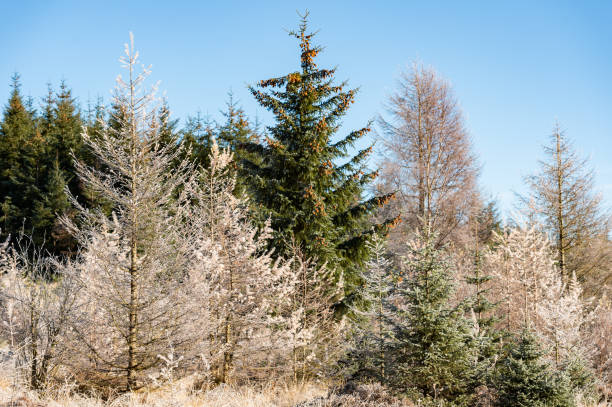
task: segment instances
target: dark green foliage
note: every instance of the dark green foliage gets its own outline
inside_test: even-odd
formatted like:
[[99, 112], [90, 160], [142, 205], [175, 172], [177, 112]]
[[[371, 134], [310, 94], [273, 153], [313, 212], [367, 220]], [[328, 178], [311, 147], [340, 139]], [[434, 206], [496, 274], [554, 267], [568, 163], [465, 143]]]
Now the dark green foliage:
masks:
[[497, 406], [536, 407], [562, 407], [575, 405], [571, 392], [569, 381], [565, 376], [557, 372], [547, 363], [542, 359], [543, 353], [534, 334], [526, 328], [514, 344], [512, 344], [507, 355], [501, 362], [496, 381], [496, 386], [498, 394]]
[[476, 237], [478, 244], [483, 247], [489, 247], [493, 244], [494, 233], [501, 233], [503, 228], [496, 200], [491, 200], [479, 210], [475, 217], [475, 221], [477, 226]]
[[43, 101], [42, 114], [39, 116], [23, 102], [17, 75], [13, 81], [13, 89], [0, 126], [0, 188], [1, 216], [3, 233], [16, 236], [22, 231], [31, 236], [34, 245], [55, 254], [69, 254], [75, 249], [75, 243], [61, 227], [57, 216], [64, 214], [69, 206], [65, 194], [65, 188], [69, 188], [77, 197], [81, 191], [79, 184], [74, 176], [73, 153], [78, 156], [82, 151], [81, 132], [82, 121], [75, 101], [65, 83], [61, 84], [59, 93], [55, 94], [50, 87], [47, 97]]
[[67, 183], [57, 160], [49, 173], [47, 183], [45, 187], [46, 192], [42, 200], [35, 203], [34, 208], [33, 220], [34, 230], [46, 230], [50, 232], [46, 237], [47, 248], [51, 247], [53, 252], [58, 253], [62, 252], [66, 253], [69, 248], [74, 248], [75, 244], [70, 235], [61, 225], [58, 218], [58, 215], [66, 214], [70, 208], [70, 203], [65, 191]]
[[234, 155], [233, 169], [237, 171], [236, 190], [237, 195], [243, 193], [245, 189], [244, 181], [245, 176], [239, 163], [245, 160], [256, 160], [255, 156], [240, 147], [247, 143], [256, 143], [259, 139], [258, 128], [251, 123], [243, 110], [230, 92], [226, 104], [226, 109], [221, 112], [225, 119], [222, 123], [217, 123], [198, 114], [188, 118], [185, 127], [181, 132], [182, 142], [190, 148], [193, 160], [203, 168], [208, 168], [213, 138], [215, 139], [219, 147], [223, 149], [229, 149]]
[[477, 357], [474, 362], [474, 367], [475, 373], [473, 387], [483, 385], [490, 381], [490, 377], [494, 372], [495, 366], [499, 355], [501, 340], [504, 334], [494, 327], [499, 321], [492, 312], [498, 304], [490, 302], [487, 296], [489, 291], [489, 283], [493, 277], [485, 272], [482, 267], [482, 253], [477, 247], [474, 254], [474, 262], [472, 268], [472, 274], [466, 278], [466, 282], [474, 287], [474, 292], [470, 300], [470, 311], [474, 325], [474, 329], [472, 330], [474, 343], [477, 349]]
[[597, 381], [593, 371], [583, 358], [576, 355], [572, 355], [564, 363], [562, 367], [562, 371], [569, 381], [569, 384], [571, 388], [571, 393], [575, 395], [579, 393], [584, 400], [594, 401], [598, 398], [597, 389]]
[[178, 144], [179, 140], [179, 136], [178, 125], [179, 120], [171, 118], [171, 112], [168, 104], [166, 100], [164, 100], [157, 114], [159, 122], [159, 130], [161, 142], [167, 145], [170, 144]]
[[[8, 104], [5, 108], [2, 123], [0, 123], [0, 200], [2, 211], [0, 217], [2, 221], [2, 239], [9, 234], [15, 237], [22, 228], [29, 232], [32, 228], [33, 210], [37, 202], [41, 202], [43, 198], [45, 180], [44, 153], [45, 143], [37, 129], [35, 113], [24, 102], [20, 92], [19, 76], [15, 75], [13, 79], [12, 90]], [[42, 239], [38, 238], [36, 243], [40, 244]]]
[[[249, 177], [249, 188], [262, 219], [270, 218], [275, 234], [272, 244], [279, 256], [288, 253], [288, 242], [294, 239], [308, 257], [315, 258], [337, 272], [337, 276], [344, 273], [348, 296], [358, 282], [358, 272], [369, 255], [366, 244], [372, 233], [367, 221], [371, 213], [389, 199], [390, 195], [363, 198], [364, 188], [375, 178], [376, 173], [367, 170], [365, 162], [372, 150], [369, 146], [351, 157], [348, 151], [355, 143], [369, 132], [369, 126], [355, 131], [336, 142], [331, 142], [339, 129], [341, 120], [355, 99], [356, 90], [344, 90], [345, 83], [334, 84], [335, 69], [320, 69], [313, 61], [322, 48], [312, 45], [313, 34], [307, 33], [307, 25], [305, 17], [299, 30], [290, 34], [300, 41], [301, 70], [279, 77], [261, 81], [249, 89], [259, 103], [275, 115], [275, 125], [268, 127], [269, 136], [263, 143], [247, 143], [245, 150], [256, 158], [245, 160], [245, 170]], [[376, 231], [384, 231], [394, 220], [377, 225]]]
[[215, 136], [215, 124], [210, 118], [203, 116], [198, 112], [195, 116], [191, 116], [187, 118], [185, 126], [181, 131], [181, 142], [190, 150], [193, 161], [203, 168], [208, 168], [210, 163], [209, 161], [210, 149], [212, 145], [212, 141]]
[[74, 158], [80, 158], [83, 150], [82, 135], [81, 137], [83, 123], [77, 104], [66, 84], [63, 80], [58, 94], [52, 99], [51, 92], [45, 102], [45, 113], [40, 120], [41, 135], [45, 143], [44, 160], [45, 173], [44, 188], [44, 195], [34, 216], [37, 221], [34, 229], [45, 235], [45, 248], [56, 254], [70, 254], [76, 250], [76, 243], [70, 236], [68, 232], [61, 227], [58, 216], [66, 214], [70, 206], [65, 193], [67, 187], [74, 196], [82, 196], [83, 188], [75, 175]]
[[460, 404], [467, 401], [472, 390], [470, 386], [474, 375], [473, 366], [477, 351], [474, 345], [470, 322], [464, 317], [464, 305], [452, 307], [449, 302], [454, 289], [451, 279], [452, 275], [449, 264], [435, 247], [435, 237], [431, 236], [417, 240], [410, 245], [403, 276], [397, 287], [397, 319], [395, 323], [395, 337], [393, 370], [390, 374], [393, 386], [407, 392], [416, 392], [421, 395], [435, 400], [442, 399]]

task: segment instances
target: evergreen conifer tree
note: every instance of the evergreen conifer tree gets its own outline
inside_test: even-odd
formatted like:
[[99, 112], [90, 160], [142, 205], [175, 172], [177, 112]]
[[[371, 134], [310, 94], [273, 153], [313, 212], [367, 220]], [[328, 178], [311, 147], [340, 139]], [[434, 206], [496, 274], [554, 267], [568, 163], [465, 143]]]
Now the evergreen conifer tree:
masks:
[[[480, 248], [481, 239], [481, 222], [475, 222], [474, 239], [475, 246], [473, 250], [473, 264], [470, 270], [472, 272], [466, 278], [466, 283], [473, 287], [473, 293], [471, 299], [471, 311], [474, 324], [473, 335], [478, 351], [478, 355], [475, 361], [476, 376], [475, 377], [475, 385], [485, 384], [490, 378], [490, 375], [497, 361], [502, 334], [495, 326], [500, 321], [493, 312], [497, 305], [489, 300], [490, 290], [490, 283], [494, 276], [487, 273], [483, 265], [483, 254]], [[491, 239], [487, 238], [484, 242]]]
[[158, 110], [158, 114], [160, 138], [161, 142], [165, 144], [177, 144], [179, 140], [179, 136], [178, 125], [179, 120], [171, 118], [171, 112], [167, 100], [164, 99], [161, 106]]
[[503, 407], [509, 406], [526, 407], [563, 407], [575, 405], [569, 390], [568, 379], [554, 372], [551, 366], [543, 360], [543, 353], [534, 334], [529, 329], [524, 329], [517, 340], [511, 347], [507, 356], [502, 360], [496, 385], [498, 392], [497, 406]]
[[204, 116], [200, 111], [196, 115], [187, 117], [185, 125], [181, 131], [181, 143], [186, 146], [186, 150], [191, 151], [191, 158], [195, 163], [203, 168], [208, 168], [210, 164], [210, 157], [211, 147], [213, 143], [213, 138], [215, 138], [215, 126], [213, 122], [208, 116]]
[[48, 95], [44, 100], [43, 113], [38, 122], [38, 131], [43, 142], [41, 159], [44, 166], [44, 173], [41, 182], [42, 199], [34, 204], [33, 212], [34, 231], [40, 242], [44, 241], [44, 248], [55, 254], [70, 254], [76, 249], [76, 242], [59, 222], [59, 216], [64, 215], [69, 206], [65, 193], [67, 187], [72, 194], [81, 198], [83, 186], [75, 175], [74, 159], [81, 159], [83, 148], [81, 133], [83, 123], [80, 112], [72, 93], [63, 80], [60, 85], [60, 90], [55, 96], [50, 86]]
[[442, 399], [453, 402], [463, 402], [468, 399], [473, 375], [473, 361], [476, 355], [476, 350], [471, 340], [470, 323], [465, 317], [463, 304], [453, 307], [449, 302], [454, 289], [448, 264], [442, 257], [442, 253], [435, 248], [436, 236], [432, 233], [426, 233], [424, 238], [420, 237], [410, 243], [402, 278], [396, 289], [396, 300], [390, 302], [397, 304], [394, 332], [395, 336], [393, 370], [390, 374], [395, 387], [408, 391], [415, 390], [422, 396], [436, 400]]
[[[32, 230], [32, 210], [37, 202], [42, 201], [45, 169], [42, 157], [44, 150], [44, 141], [36, 128], [35, 113], [31, 107], [31, 103], [23, 99], [20, 90], [19, 76], [15, 74], [12, 81], [12, 89], [9, 101], [5, 109], [3, 119], [0, 125], [0, 202], [2, 226], [2, 240], [8, 235], [15, 237], [22, 228], [29, 234]], [[37, 244], [41, 244], [41, 239], [35, 239]]]
[[[369, 126], [355, 131], [336, 142], [332, 141], [340, 127], [341, 120], [354, 101], [356, 90], [345, 90], [345, 83], [334, 84], [335, 69], [320, 69], [313, 60], [323, 48], [312, 44], [314, 34], [307, 32], [307, 14], [302, 20], [299, 31], [289, 33], [299, 40], [301, 69], [283, 76], [262, 81], [249, 89], [259, 103], [274, 114], [275, 125], [268, 127], [269, 134], [264, 143], [249, 143], [245, 149], [257, 158], [244, 163], [248, 174], [254, 202], [260, 211], [262, 219], [270, 218], [276, 234], [272, 242], [278, 256], [289, 252], [288, 243], [293, 237], [307, 257], [315, 258], [337, 272], [345, 274], [347, 294], [352, 293], [359, 278], [359, 271], [368, 256], [367, 242], [372, 233], [367, 221], [370, 214], [393, 195], [374, 196], [364, 200], [363, 190], [376, 177], [376, 172], [366, 169], [365, 161], [372, 151], [372, 147], [367, 147], [351, 157], [348, 150], [370, 130]], [[382, 231], [395, 221], [390, 220], [376, 226], [376, 231]]]
[[390, 320], [392, 319], [392, 308], [389, 303], [394, 284], [391, 267], [392, 263], [387, 257], [387, 249], [384, 238], [374, 235], [372, 240], [368, 244], [372, 254], [370, 259], [366, 263], [366, 270], [362, 274], [363, 284], [358, 290], [360, 296], [366, 303], [365, 307], [353, 307], [357, 322], [354, 326], [353, 342], [351, 345], [345, 362], [347, 371], [353, 379], [365, 378], [373, 378], [382, 383], [387, 383], [387, 373], [390, 357], [389, 347], [392, 340], [392, 336]]

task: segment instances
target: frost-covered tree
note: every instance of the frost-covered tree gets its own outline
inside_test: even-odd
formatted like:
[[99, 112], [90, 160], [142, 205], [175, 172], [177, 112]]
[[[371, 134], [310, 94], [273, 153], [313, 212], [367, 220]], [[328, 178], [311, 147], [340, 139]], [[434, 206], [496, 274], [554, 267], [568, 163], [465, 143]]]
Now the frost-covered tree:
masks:
[[492, 294], [500, 304], [497, 308], [497, 314], [501, 321], [504, 328], [509, 332], [514, 332], [524, 326], [540, 326], [540, 320], [537, 310], [538, 306], [546, 297], [548, 288], [559, 276], [547, 237], [535, 225], [512, 228], [501, 234], [497, 234], [495, 242], [496, 248], [485, 255], [485, 264], [495, 278], [495, 284], [492, 288]]
[[335, 274], [324, 265], [320, 265], [315, 259], [307, 258], [296, 243], [292, 242], [289, 247], [291, 248], [291, 275], [295, 282], [294, 290], [288, 308], [283, 314], [287, 316], [284, 325], [286, 345], [291, 349], [291, 375], [294, 381], [301, 380], [307, 380], [324, 374], [336, 361], [344, 349], [342, 343], [345, 324], [344, 319], [339, 320], [334, 316], [333, 307], [334, 301], [342, 290], [342, 281], [335, 283]]
[[209, 168], [203, 171], [199, 182], [191, 192], [197, 203], [191, 215], [192, 219], [196, 219], [196, 256], [200, 260], [190, 267], [192, 283], [197, 287], [203, 287], [206, 295], [198, 295], [197, 289], [192, 294], [206, 311], [206, 316], [200, 323], [209, 327], [209, 338], [204, 338], [204, 353], [214, 369], [218, 380], [225, 383], [241, 378], [256, 377], [271, 366], [278, 355], [273, 352], [282, 346], [287, 314], [281, 312], [289, 306], [297, 282], [288, 262], [273, 259], [272, 252], [265, 249], [272, 232], [267, 225], [260, 231], [254, 226], [248, 216], [248, 201], [234, 195], [236, 181], [231, 166], [233, 159], [230, 150], [220, 150], [214, 141], [211, 150]]
[[147, 67], [138, 70], [138, 54], [130, 42], [121, 61], [129, 76], [125, 80], [119, 75], [113, 99], [113, 126], [103, 123], [95, 138], [86, 132], [82, 135], [85, 144], [100, 165], [98, 169], [77, 161], [76, 169], [82, 183], [109, 203], [112, 213], [110, 217], [99, 209], [85, 209], [73, 195], [70, 199], [79, 212], [77, 221], [64, 217], [64, 222], [74, 235], [82, 249], [77, 263], [70, 266], [77, 271], [81, 285], [79, 293], [79, 313], [73, 330], [80, 358], [76, 367], [102, 380], [116, 380], [129, 389], [138, 388], [148, 370], [159, 364], [158, 356], [168, 346], [167, 337], [178, 345], [183, 342], [182, 328], [187, 309], [180, 304], [185, 301], [181, 288], [190, 252], [185, 223], [189, 201], [184, 194], [177, 196], [177, 189], [189, 183], [189, 163], [175, 164], [180, 152], [175, 145], [164, 142], [154, 106], [155, 91], [146, 91], [143, 83], [150, 72]]
[[575, 276], [566, 282], [559, 271], [554, 255], [554, 251], [545, 235], [537, 226], [512, 228], [507, 234], [498, 235], [497, 248], [487, 255], [487, 265], [496, 277], [493, 290], [502, 304], [498, 309], [502, 327], [509, 333], [521, 329], [527, 329], [551, 350], [544, 357], [548, 358], [555, 369], [566, 372], [571, 386], [575, 392], [588, 393], [592, 391], [592, 373], [588, 365], [593, 354], [592, 341], [586, 335], [594, 314], [587, 312], [587, 306], [582, 299], [582, 289]]
[[388, 250], [382, 237], [375, 235], [368, 245], [371, 255], [362, 274], [363, 284], [359, 289], [359, 293], [366, 305], [353, 308], [357, 321], [354, 327], [353, 343], [349, 351], [348, 361], [355, 372], [350, 374], [354, 377], [373, 377], [382, 383], [386, 382], [387, 370], [389, 362], [389, 348], [392, 338], [391, 320], [393, 316], [389, 300], [394, 286], [394, 276], [392, 272], [392, 262], [388, 257]]
[[612, 399], [612, 301], [606, 297], [602, 297], [599, 301], [593, 313], [593, 319], [589, 325], [588, 333], [588, 337], [592, 342], [595, 348], [595, 353], [593, 357], [595, 371], [597, 376], [603, 385], [603, 389], [608, 399]]
[[41, 389], [45, 387], [48, 380], [67, 359], [70, 351], [65, 339], [75, 311], [77, 284], [71, 275], [63, 275], [58, 272], [58, 263], [44, 256], [42, 249], [33, 247], [32, 240], [22, 236], [17, 238], [13, 247], [9, 247], [8, 241], [0, 245], [0, 338], [7, 343], [16, 363], [14, 367], [32, 389]]
[[539, 329], [545, 342], [552, 348], [552, 358], [557, 368], [571, 357], [588, 358], [590, 353], [588, 339], [585, 343], [582, 329], [586, 327], [592, 317], [587, 311], [585, 303], [581, 300], [582, 289], [574, 274], [571, 279], [565, 285], [560, 277], [549, 282], [546, 292], [538, 306], [537, 311], [541, 325]]
[[545, 235], [535, 226], [513, 228], [506, 234], [498, 236], [498, 247], [487, 255], [487, 265], [496, 278], [493, 290], [502, 304], [498, 309], [502, 327], [509, 333], [526, 327], [536, 334], [541, 341], [549, 347], [551, 351], [548, 356], [556, 369], [563, 369], [577, 361], [587, 363], [592, 354], [592, 347], [585, 336], [587, 328], [592, 317], [581, 297], [582, 289], [575, 275], [567, 282], [559, 272], [554, 256], [554, 252]]

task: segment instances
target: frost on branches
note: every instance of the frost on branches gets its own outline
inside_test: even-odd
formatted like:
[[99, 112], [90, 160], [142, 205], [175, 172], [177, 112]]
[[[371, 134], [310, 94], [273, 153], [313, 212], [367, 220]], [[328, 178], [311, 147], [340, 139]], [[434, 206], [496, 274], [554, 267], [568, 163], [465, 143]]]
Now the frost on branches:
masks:
[[367, 262], [365, 271], [361, 275], [363, 283], [358, 292], [366, 305], [352, 308], [359, 322], [354, 327], [353, 342], [349, 350], [348, 362], [355, 366], [350, 367], [352, 377], [374, 377], [382, 383], [386, 382], [387, 370], [389, 366], [389, 348], [392, 335], [391, 321], [394, 315], [389, 303], [394, 284], [391, 268], [393, 263], [387, 257], [387, 249], [384, 238], [375, 233], [368, 245], [371, 256]]
[[112, 125], [101, 123], [102, 130], [94, 139], [86, 131], [83, 135], [84, 142], [101, 165], [99, 170], [78, 162], [76, 168], [81, 181], [108, 203], [113, 213], [110, 217], [101, 210], [84, 208], [74, 196], [69, 197], [80, 214], [78, 220], [63, 219], [82, 249], [78, 259], [65, 268], [78, 275], [80, 282], [78, 313], [74, 329], [75, 349], [80, 356], [77, 369], [88, 379], [97, 378], [99, 383], [107, 380], [116, 381], [130, 389], [138, 387], [147, 372], [159, 364], [159, 356], [169, 345], [180, 346], [187, 342], [183, 331], [185, 320], [191, 317], [182, 303], [186, 301], [182, 288], [191, 251], [187, 219], [189, 199], [181, 187], [190, 183], [190, 165], [185, 161], [180, 162], [181, 151], [176, 145], [164, 143], [154, 105], [156, 89], [146, 92], [143, 83], [150, 72], [144, 67], [138, 72], [138, 53], [133, 51], [133, 43], [125, 48], [125, 56], [120, 59], [129, 78], [118, 77], [113, 99], [114, 109], [111, 119]]
[[43, 256], [42, 250], [34, 248], [32, 241], [20, 235], [13, 248], [9, 247], [8, 240], [0, 245], [0, 334], [0, 340], [6, 341], [7, 349], [1, 356], [2, 370], [6, 378], [13, 376], [14, 383], [36, 389], [44, 388], [50, 375], [68, 358], [69, 350], [64, 340], [74, 311], [77, 286], [71, 276], [58, 274], [58, 264]]
[[497, 248], [486, 254], [486, 263], [495, 277], [493, 290], [496, 297], [501, 303], [497, 308], [501, 322], [501, 328], [505, 328], [508, 332], [515, 332], [527, 327], [534, 329], [543, 340], [550, 345], [551, 353], [548, 355], [557, 366], [571, 356], [588, 357], [589, 349], [583, 338], [583, 329], [591, 318], [581, 297], [582, 291], [579, 283], [574, 275], [566, 285], [554, 258], [554, 253], [548, 239], [535, 225], [511, 228], [508, 233], [496, 235]]
[[199, 322], [209, 329], [207, 337], [203, 337], [202, 352], [213, 368], [217, 380], [226, 383], [239, 378], [259, 376], [271, 368], [278, 356], [279, 343], [284, 322], [283, 314], [278, 312], [288, 306], [296, 282], [291, 273], [290, 263], [273, 259], [271, 251], [266, 250], [267, 242], [271, 235], [269, 225], [259, 231], [253, 226], [248, 218], [247, 200], [234, 197], [235, 179], [230, 170], [232, 155], [228, 150], [220, 151], [215, 142], [210, 157], [210, 168], [202, 172], [200, 183], [192, 185], [192, 194], [197, 202], [191, 217], [194, 221], [196, 261], [190, 269], [192, 295], [203, 309], [207, 309], [206, 317]]

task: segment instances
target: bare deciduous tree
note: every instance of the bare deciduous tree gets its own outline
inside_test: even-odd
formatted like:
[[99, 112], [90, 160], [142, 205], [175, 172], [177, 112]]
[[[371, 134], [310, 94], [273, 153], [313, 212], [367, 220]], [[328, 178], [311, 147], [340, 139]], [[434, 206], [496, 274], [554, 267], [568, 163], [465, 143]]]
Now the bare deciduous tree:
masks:
[[552, 351], [549, 356], [558, 368], [572, 355], [585, 359], [591, 358], [589, 340], [584, 337], [585, 329], [592, 317], [581, 297], [582, 288], [574, 276], [566, 282], [560, 274], [554, 259], [554, 250], [545, 234], [540, 231], [538, 225], [523, 225], [509, 229], [506, 233], [497, 235], [497, 247], [489, 251], [485, 256], [485, 265], [494, 277], [492, 284], [492, 293], [500, 304], [496, 309], [503, 328], [510, 332], [515, 332], [526, 326], [536, 331]]
[[415, 64], [411, 70], [401, 74], [396, 93], [389, 97], [387, 107], [391, 118], [378, 120], [383, 131], [381, 136], [385, 152], [385, 159], [381, 164], [381, 181], [378, 187], [386, 190], [397, 191], [397, 199], [393, 205], [404, 221], [404, 228], [426, 230], [436, 233], [440, 242], [448, 240], [458, 226], [466, 220], [478, 198], [476, 179], [479, 171], [472, 150], [471, 141], [465, 128], [461, 112], [449, 84], [438, 76], [434, 70]]
[[532, 212], [531, 216], [539, 218], [548, 232], [556, 250], [556, 260], [560, 271], [567, 280], [574, 273], [592, 289], [594, 285], [601, 285], [602, 279], [609, 276], [610, 251], [607, 237], [609, 230], [608, 219], [601, 208], [601, 197], [594, 192], [594, 172], [588, 169], [588, 161], [578, 156], [571, 143], [556, 124], [552, 134], [550, 145], [544, 147], [546, 159], [540, 162], [540, 172], [524, 178], [531, 191], [529, 195], [520, 198], [526, 210]]
[[58, 273], [60, 264], [57, 260], [44, 256], [43, 250], [34, 247], [31, 239], [21, 236], [16, 240], [14, 248], [9, 248], [7, 244], [0, 244], [0, 337], [8, 343], [10, 352], [14, 355], [18, 375], [26, 380], [31, 388], [38, 390], [45, 386], [49, 377], [65, 362], [69, 349], [64, 341], [76, 306], [76, 291], [78, 286], [72, 276]]

